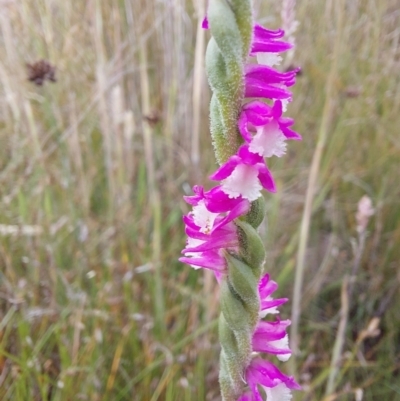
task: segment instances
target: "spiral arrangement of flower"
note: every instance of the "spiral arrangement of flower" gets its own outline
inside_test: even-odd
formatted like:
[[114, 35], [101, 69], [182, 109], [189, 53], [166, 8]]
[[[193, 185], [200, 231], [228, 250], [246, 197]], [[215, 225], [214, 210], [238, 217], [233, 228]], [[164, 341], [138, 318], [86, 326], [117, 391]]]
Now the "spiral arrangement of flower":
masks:
[[293, 99], [289, 89], [295, 82], [297, 70], [282, 73], [272, 67], [281, 61], [280, 53], [291, 49], [292, 45], [282, 40], [284, 30], [269, 30], [253, 22], [253, 12], [250, 0], [210, 0], [203, 27], [211, 31], [212, 37], [207, 47], [206, 66], [209, 83], [213, 93], [210, 106], [210, 127], [216, 158], [220, 166], [209, 178], [220, 183], [207, 192], [200, 186], [193, 187], [194, 195], [184, 198], [193, 208], [184, 218], [187, 240], [181, 261], [195, 268], [205, 268], [213, 271], [220, 285], [221, 312], [219, 322], [219, 335], [221, 347], [219, 380], [223, 401], [250, 401], [254, 400], [283, 401], [292, 399], [291, 390], [300, 388], [293, 378], [282, 373], [271, 361], [262, 358], [262, 354], [270, 354], [282, 361], [288, 360], [291, 354], [286, 330], [291, 321], [280, 319], [278, 309], [288, 299], [274, 299], [272, 295], [278, 286], [263, 270], [265, 259], [265, 248], [257, 230], [265, 216], [265, 203], [261, 190], [275, 192], [276, 188], [273, 177], [266, 163], [266, 159], [274, 156], [281, 157], [286, 153], [286, 140], [300, 140], [301, 136], [290, 128], [295, 121], [283, 116], [288, 102]]

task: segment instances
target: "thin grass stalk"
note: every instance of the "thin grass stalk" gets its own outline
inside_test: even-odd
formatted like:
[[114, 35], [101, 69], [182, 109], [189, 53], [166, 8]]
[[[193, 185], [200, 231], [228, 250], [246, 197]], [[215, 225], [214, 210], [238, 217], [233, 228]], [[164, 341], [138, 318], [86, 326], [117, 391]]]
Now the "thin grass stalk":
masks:
[[[164, 332], [165, 328], [164, 317], [164, 300], [161, 270], [161, 206], [160, 195], [156, 185], [154, 159], [154, 152], [152, 143], [153, 139], [153, 134], [151, 126], [147, 123], [143, 121], [142, 125], [148, 185], [148, 194], [153, 216], [152, 251], [152, 262], [155, 273], [154, 279], [155, 321], [160, 333]], [[148, 61], [146, 44], [142, 44], [140, 48], [140, 72], [142, 111], [144, 115], [148, 115], [150, 108], [150, 89], [148, 71]]]
[[342, 355], [346, 334], [346, 330], [348, 322], [349, 309], [350, 305], [349, 290], [349, 277], [346, 275], [343, 280], [341, 292], [341, 300], [340, 319], [336, 337], [333, 349], [332, 356], [329, 373], [325, 395], [327, 397], [332, 394], [335, 390], [335, 382], [339, 369], [340, 365], [340, 360]]
[[128, 182], [131, 182], [134, 176], [135, 171], [135, 167], [134, 150], [132, 145], [133, 139], [135, 132], [135, 124], [134, 115], [131, 110], [126, 110], [123, 117], [123, 128], [124, 144], [123, 149], [124, 153], [125, 165], [126, 173]]
[[[307, 248], [314, 198], [318, 181], [320, 166], [334, 109], [336, 94], [335, 83], [337, 78], [338, 68], [337, 63], [340, 54], [342, 33], [343, 29], [344, 0], [339, 0], [336, 4], [336, 10], [337, 20], [336, 22], [337, 32], [332, 59], [331, 67], [326, 86], [326, 95], [320, 127], [318, 134], [317, 145], [314, 152], [307, 186], [305, 204], [301, 223], [300, 234], [295, 271], [295, 279], [293, 297], [291, 321], [291, 348], [294, 355], [299, 355], [299, 324], [301, 312], [301, 307], [302, 289], [305, 267], [306, 248]], [[291, 358], [292, 368], [292, 373], [296, 374], [296, 358]]]
[[126, 345], [128, 334], [131, 332], [132, 326], [130, 323], [122, 328], [122, 335], [120, 340], [116, 348], [111, 366], [110, 372], [107, 380], [106, 389], [106, 395], [110, 396], [110, 392], [113, 390], [115, 383], [117, 373], [121, 363], [121, 359], [125, 345]]
[[114, 62], [114, 69], [115, 73], [113, 79], [116, 83], [111, 92], [111, 106], [112, 114], [111, 118], [113, 127], [113, 131], [115, 143], [115, 171], [117, 187], [116, 189], [117, 199], [116, 198], [118, 215], [123, 216], [127, 205], [127, 201], [129, 197], [129, 181], [127, 177], [129, 176], [129, 171], [126, 167], [125, 163], [124, 150], [125, 141], [124, 134], [124, 114], [125, 108], [124, 71], [124, 63], [122, 51], [124, 45], [121, 32], [122, 20], [119, 6], [116, 2], [112, 7], [111, 14], [112, 23], [113, 27], [112, 32], [112, 37], [115, 51]]
[[116, 190], [118, 211], [122, 211], [123, 207], [128, 199], [129, 195], [128, 189], [127, 172], [124, 161], [124, 136], [123, 132], [124, 112], [124, 97], [121, 85], [115, 85], [111, 92], [111, 104], [112, 114], [111, 119], [113, 128], [113, 132], [115, 152], [115, 160], [114, 158], [115, 167], [116, 183], [117, 187]]
[[194, 65], [193, 80], [193, 88], [192, 105], [193, 111], [191, 145], [191, 161], [194, 173], [199, 171], [198, 166], [200, 158], [199, 155], [200, 152], [199, 147], [200, 119], [201, 109], [201, 101], [203, 85], [203, 79], [205, 74], [204, 69], [205, 41], [205, 31], [202, 27], [202, 20], [205, 14], [205, 0], [196, 0], [197, 20], [196, 40]]
[[32, 147], [34, 151], [35, 156], [39, 159], [43, 171], [46, 171], [44, 164], [44, 160], [38, 132], [36, 123], [31, 105], [29, 101], [25, 99], [24, 104], [24, 108], [29, 128], [29, 131], [31, 135], [32, 143]]
[[[177, 374], [179, 369], [176, 365], [173, 365], [169, 366], [165, 369], [163, 374], [159, 381], [157, 386], [154, 391], [150, 400], [151, 401], [157, 401], [160, 399], [163, 392], [168, 383], [172, 381], [173, 377]], [[165, 400], [168, 401], [172, 400], [173, 398], [168, 399], [167, 397]]]
[[340, 359], [342, 355], [345, 338], [346, 328], [349, 317], [349, 311], [351, 306], [353, 291], [358, 272], [361, 262], [367, 236], [367, 227], [369, 219], [375, 212], [372, 206], [372, 202], [368, 197], [364, 196], [358, 203], [358, 210], [356, 216], [358, 237], [358, 241], [354, 248], [354, 261], [350, 277], [346, 274], [342, 286], [340, 320], [337, 335], [334, 346], [330, 367], [329, 375], [326, 389], [325, 396], [329, 396], [335, 391], [336, 385], [336, 380], [338, 375], [340, 363]]
[[56, 46], [54, 46], [54, 33], [52, 27], [53, 18], [51, 9], [52, 7], [48, 0], [46, 0], [40, 13], [41, 23], [42, 27], [43, 37], [46, 46], [45, 50], [47, 54], [45, 55], [51, 60], [55, 60], [55, 50]]
[[77, 175], [78, 185], [80, 193], [82, 205], [85, 211], [88, 211], [90, 198], [90, 191], [88, 185], [84, 168], [82, 151], [80, 143], [78, 128], [78, 118], [77, 113], [76, 98], [75, 94], [71, 93], [69, 94], [70, 112], [70, 117], [71, 135], [67, 138], [67, 142], [70, 155], [69, 156], [76, 170]]
[[339, 371], [341, 358], [345, 341], [346, 331], [351, 304], [354, 284], [360, 264], [365, 245], [366, 234], [365, 230], [359, 234], [359, 242], [357, 248], [354, 262], [350, 277], [345, 276], [342, 285], [340, 319], [332, 354], [328, 379], [325, 393], [325, 397], [329, 396], [336, 390], [336, 381]]
[[[124, 135], [126, 144], [125, 149], [126, 165], [129, 172], [129, 181], [130, 183], [135, 174], [135, 170], [134, 151], [132, 143], [133, 139], [136, 129], [136, 124], [134, 114], [132, 110], [128, 110], [125, 114], [124, 119]], [[127, 26], [127, 30], [126, 34], [128, 39], [129, 45], [132, 49], [136, 44], [135, 37], [135, 26], [132, 7], [131, 3], [128, 1], [124, 1], [124, 5], [125, 15]], [[133, 93], [131, 81], [128, 80], [127, 85], [127, 94]], [[134, 103], [133, 101], [129, 102], [128, 100], [128, 104]]]
[[176, 118], [178, 107], [178, 99], [181, 92], [179, 83], [182, 78], [181, 61], [183, 55], [181, 43], [182, 39], [182, 20], [180, 0], [175, 0], [166, 3], [163, 10], [165, 21], [160, 26], [163, 46], [165, 46], [162, 59], [165, 71], [162, 78], [168, 90], [163, 96], [165, 99], [166, 109], [164, 113], [164, 127], [165, 139], [167, 147], [166, 154], [166, 170], [170, 177], [174, 175], [175, 162], [174, 157], [175, 148], [174, 147], [175, 140], [174, 135], [180, 130], [177, 129]]
[[287, 41], [293, 45], [293, 48], [289, 50], [286, 54], [284, 62], [284, 66], [288, 69], [293, 61], [295, 49], [295, 32], [299, 23], [295, 18], [295, 14], [296, 0], [283, 0], [282, 3], [281, 15], [282, 23], [282, 28], [285, 32], [285, 36], [287, 39]]
[[109, 216], [110, 220], [115, 209], [114, 205], [115, 199], [115, 186], [113, 168], [113, 141], [111, 137], [112, 133], [111, 124], [108, 111], [106, 95], [107, 89], [106, 62], [106, 58], [103, 40], [103, 19], [100, 0], [96, 0], [95, 7], [95, 13], [94, 17], [95, 21], [94, 38], [96, 50], [97, 62], [97, 69], [96, 73], [97, 77], [99, 97], [98, 101], [101, 129], [103, 137], [103, 148], [105, 161], [105, 165], [109, 190]]
[[7, 7], [2, 7], [0, 14], [0, 28], [2, 33], [2, 37], [4, 42], [5, 53], [7, 54], [7, 60], [11, 65], [15, 63], [16, 65], [16, 55], [13, 42], [13, 30], [11, 26], [10, 16]]
[[10, 77], [5, 65], [3, 65], [0, 60], [0, 81], [3, 85], [3, 89], [2, 91], [6, 100], [6, 104], [8, 105], [12, 115], [12, 120], [13, 128], [15, 132], [19, 132], [21, 121], [21, 110], [19, 106], [19, 98], [15, 95], [15, 91], [10, 80], [9, 81]]

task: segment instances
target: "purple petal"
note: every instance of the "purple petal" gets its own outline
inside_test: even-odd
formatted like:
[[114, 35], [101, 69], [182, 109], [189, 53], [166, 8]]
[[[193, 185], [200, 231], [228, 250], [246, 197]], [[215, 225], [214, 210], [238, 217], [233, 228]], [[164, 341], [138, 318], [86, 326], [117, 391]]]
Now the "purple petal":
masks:
[[229, 238], [231, 239], [223, 238], [215, 238], [213, 237], [211, 241], [208, 241], [202, 244], [195, 247], [190, 247], [186, 248], [182, 251], [184, 254], [192, 252], [203, 252], [211, 250], [226, 248], [234, 247], [238, 245], [238, 241], [237, 236], [234, 238]]
[[185, 196], [183, 197], [186, 202], [191, 205], [196, 206], [200, 200], [202, 200], [204, 197], [204, 190], [202, 186], [195, 185], [193, 188], [193, 191], [195, 195], [191, 196]]
[[287, 302], [288, 300], [288, 298], [279, 298], [281, 299], [263, 300], [261, 301], [260, 306], [260, 310], [263, 311], [279, 306]]
[[186, 235], [191, 238], [200, 240], [204, 241], [208, 241], [211, 235], [201, 232], [199, 227], [195, 226], [186, 225], [185, 230]]
[[278, 381], [284, 383], [288, 388], [293, 389], [302, 389], [295, 381], [293, 377], [287, 376], [280, 372], [278, 368], [270, 362], [266, 360], [262, 360], [261, 358], [253, 359], [249, 367], [246, 372], [246, 377], [250, 385], [250, 382], [262, 385], [266, 387], [275, 387], [278, 383]]
[[244, 199], [240, 198], [231, 199], [226, 193], [222, 191], [221, 186], [217, 186], [205, 194], [205, 203], [208, 210], [213, 213], [222, 213], [231, 211], [239, 203]]
[[292, 353], [290, 349], [291, 348], [280, 348], [275, 345], [268, 340], [263, 336], [259, 334], [253, 336], [252, 343], [253, 351], [277, 355], [285, 355], [290, 354]]
[[286, 328], [291, 324], [290, 320], [282, 320], [282, 321], [278, 320], [273, 322], [267, 321], [261, 321], [259, 322], [253, 335], [262, 336], [268, 341], [272, 341], [282, 339], [286, 334]]
[[243, 138], [246, 142], [250, 143], [252, 139], [252, 136], [249, 131], [247, 126], [248, 124], [248, 118], [246, 112], [242, 112], [240, 115], [238, 122], [238, 127], [241, 134]]
[[268, 274], [265, 274], [260, 280], [258, 287], [261, 302], [260, 306], [261, 312], [271, 308], [276, 307], [288, 301], [288, 299], [286, 298], [274, 299], [270, 298], [271, 294], [277, 290], [278, 285], [275, 281], [271, 280]]
[[264, 98], [277, 99], [287, 99], [291, 98], [291, 92], [273, 85], [272, 84], [268, 84], [254, 78], [246, 77], [245, 82], [245, 97], [254, 97], [258, 98], [260, 97]]
[[238, 156], [234, 155], [224, 164], [215, 172], [209, 177], [211, 180], [220, 181], [228, 177], [232, 173], [236, 166], [240, 163], [240, 159]]
[[291, 350], [288, 348], [278, 348], [271, 344], [263, 342], [263, 343], [260, 342], [259, 346], [254, 343], [253, 341], [253, 350], [257, 352], [260, 352], [268, 354], [279, 355], [286, 355], [291, 354]]
[[296, 140], [302, 140], [302, 139], [301, 135], [297, 133], [297, 132], [290, 129], [286, 127], [282, 127], [282, 125], [280, 128], [282, 132], [285, 136], [287, 139]]
[[253, 124], [255, 126], [261, 126], [266, 124], [271, 116], [271, 107], [267, 104], [257, 100], [256, 101], [252, 101], [244, 105], [242, 110], [246, 115], [249, 123]]
[[202, 28], [206, 30], [210, 29], [209, 28], [209, 24], [207, 16], [203, 19], [202, 24]]
[[240, 147], [238, 151], [238, 154], [243, 163], [249, 165], [255, 165], [259, 163], [263, 163], [263, 159], [260, 155], [253, 153], [249, 151], [249, 146], [245, 144]]
[[293, 46], [293, 45], [287, 42], [280, 41], [266, 40], [259, 40], [255, 39], [252, 44], [250, 55], [253, 56], [257, 53], [278, 53], [286, 51], [294, 47]]
[[259, 173], [258, 177], [263, 187], [270, 192], [276, 192], [276, 187], [272, 175], [269, 170], [265, 165], [260, 163], [260, 166], [258, 167]]
[[188, 237], [195, 239], [201, 240], [207, 242], [215, 239], [216, 238], [224, 238], [228, 241], [230, 241], [234, 238], [236, 238], [236, 228], [233, 224], [233, 229], [225, 229], [226, 225], [222, 226], [219, 223], [219, 227], [210, 235], [209, 233], [202, 233], [198, 227], [186, 226], [185, 231]]
[[264, 298], [269, 296], [278, 288], [278, 284], [275, 281], [271, 280], [269, 274], [265, 274], [260, 280], [258, 286], [260, 297], [260, 298]]
[[279, 123], [283, 126], [288, 127], [292, 126], [294, 124], [294, 120], [292, 118], [284, 117], [279, 117], [278, 120], [279, 118]]
[[252, 390], [257, 400], [260, 396], [257, 387], [258, 384], [261, 384], [267, 387], [273, 387], [277, 384], [274, 383], [274, 377], [270, 377], [269, 373], [269, 369], [267, 370], [263, 368], [262, 364], [263, 360], [259, 358], [255, 358], [257, 359], [253, 359], [246, 371], [246, 379], [249, 386]]
[[282, 103], [280, 100], [276, 100], [273, 105], [273, 106], [271, 110], [271, 114], [274, 119], [278, 120], [281, 118], [283, 111]]
[[262, 39], [266, 39], [264, 40], [271, 39], [276, 39], [281, 38], [284, 36], [284, 32], [282, 29], [274, 30], [269, 30], [265, 28], [260, 25], [256, 24], [253, 31], [254, 33], [254, 38], [261, 40]]
[[[200, 233], [199, 228], [195, 228], [188, 226], [186, 226], [185, 231], [186, 235], [190, 238], [204, 241], [208, 241], [209, 239], [209, 235], [201, 232]], [[181, 251], [184, 252], [185, 250]]]
[[201, 267], [220, 272], [225, 272], [226, 268], [226, 263], [225, 258], [215, 253], [210, 252], [205, 255], [201, 257], [183, 257], [179, 258], [179, 262], [180, 261], [187, 264]]
[[269, 66], [257, 64], [250, 64], [245, 66], [245, 76], [257, 79], [269, 83], [280, 83], [292, 81], [295, 79], [296, 75], [297, 74], [289, 72], [283, 73], [278, 71]]
[[[242, 201], [237, 204], [223, 220], [217, 224], [215, 225], [214, 229], [218, 229], [220, 227], [237, 218], [245, 214], [249, 211], [250, 207], [250, 203], [247, 199], [243, 199]], [[241, 198], [236, 198], [239, 199]]]

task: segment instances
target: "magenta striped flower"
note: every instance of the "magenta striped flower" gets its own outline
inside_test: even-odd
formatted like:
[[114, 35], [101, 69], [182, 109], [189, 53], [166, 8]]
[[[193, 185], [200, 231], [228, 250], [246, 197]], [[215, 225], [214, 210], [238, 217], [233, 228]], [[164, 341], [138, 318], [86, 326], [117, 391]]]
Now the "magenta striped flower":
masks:
[[285, 298], [276, 299], [272, 298], [273, 291], [274, 293], [278, 287], [278, 285], [275, 281], [271, 280], [269, 274], [265, 274], [260, 280], [258, 287], [259, 294], [260, 298], [260, 318], [264, 318], [268, 314], [279, 314], [277, 307], [287, 302], [289, 299]]
[[282, 117], [282, 104], [279, 100], [274, 102], [272, 107], [260, 101], [253, 101], [243, 106], [241, 114], [238, 123], [239, 130], [243, 138], [249, 145], [250, 151], [264, 157], [276, 156], [280, 157], [286, 153], [286, 140], [290, 139], [295, 140], [301, 140], [301, 136], [296, 132], [289, 128], [294, 123], [293, 119]]
[[256, 24], [253, 30], [253, 38], [252, 42], [250, 55], [255, 56], [261, 53], [280, 53], [288, 50], [294, 47], [290, 43], [280, 40], [284, 35], [284, 31], [280, 29], [276, 30], [269, 30], [265, 28], [260, 25]]
[[215, 172], [209, 178], [213, 180], [222, 181], [221, 190], [230, 198], [235, 199], [241, 197], [253, 201], [260, 198], [262, 187], [271, 192], [276, 192], [275, 184], [269, 170], [266, 166], [263, 157], [249, 151], [249, 146], [245, 144], [240, 147], [236, 155], [234, 155]]
[[253, 351], [258, 352], [262, 352], [276, 355], [280, 361], [286, 361], [290, 358], [291, 354], [288, 344], [288, 336], [285, 329], [291, 324], [289, 320], [282, 321], [278, 320], [273, 322], [264, 321], [260, 321], [256, 328], [255, 332], [253, 334]]
[[267, 397], [267, 401], [288, 401], [292, 399], [291, 389], [301, 389], [294, 379], [295, 378], [283, 374], [275, 365], [268, 361], [257, 357], [252, 360], [246, 371], [245, 377], [251, 391], [238, 399], [238, 401], [263, 401], [263, 397], [260, 393], [259, 386], [263, 389]]
[[275, 65], [279, 65], [282, 60], [280, 53], [284, 52], [292, 48], [292, 44], [280, 40], [284, 35], [284, 31], [280, 29], [276, 30], [269, 30], [257, 24], [254, 28], [253, 38], [250, 55], [256, 57], [259, 66], [250, 66], [252, 72], [249, 77], [246, 73], [245, 84], [245, 89], [246, 97], [258, 97], [275, 100], [277, 99], [282, 100], [283, 111], [286, 111], [287, 104], [292, 101], [292, 95], [286, 88], [292, 86], [295, 82], [295, 77], [300, 69], [295, 69], [289, 72], [281, 73], [270, 67]]
[[225, 217], [219, 220], [218, 224], [213, 225], [212, 231], [248, 212], [250, 207], [250, 202], [242, 197], [238, 197], [234, 199], [230, 198], [222, 189], [221, 186], [217, 186], [206, 192], [205, 192], [202, 186], [194, 186], [193, 188], [194, 196], [188, 196], [184, 197], [185, 201], [194, 207], [196, 207], [200, 204], [204, 205], [209, 213], [218, 214], [226, 213]]
[[268, 66], [264, 65], [251, 64], [246, 66], [245, 83], [245, 96], [254, 98], [255, 97], [270, 99], [290, 100], [293, 94], [285, 88], [292, 86], [295, 82], [296, 70], [290, 72], [284, 73], [279, 72]]
[[267, 65], [253, 64], [248, 64], [245, 69], [245, 75], [246, 79], [250, 78], [264, 82], [268, 84], [280, 84], [289, 87], [295, 85], [295, 78], [297, 73], [299, 69], [295, 69], [287, 72], [280, 72]]
[[278, 30], [269, 30], [257, 24], [254, 28], [254, 35], [250, 55], [256, 57], [259, 64], [270, 66], [279, 65], [283, 58], [278, 54], [292, 48], [292, 44], [280, 40], [284, 35], [284, 31], [280, 29]]
[[[245, 375], [246, 382], [251, 391], [244, 394], [237, 401], [262, 401], [263, 399], [260, 394], [259, 387], [263, 388], [267, 396], [267, 401], [287, 401], [291, 399], [291, 389], [299, 389], [300, 387], [294, 380], [294, 379], [283, 374], [280, 371], [273, 363], [256, 356], [251, 362], [246, 370]], [[261, 320], [259, 321], [252, 336], [252, 344], [253, 352], [259, 354], [263, 353], [271, 355], [282, 361], [287, 361], [291, 355], [291, 351], [288, 345], [288, 336], [286, 330], [290, 324], [290, 320], [280, 320], [278, 317], [275, 321]], [[287, 298], [275, 299], [271, 295], [277, 290], [278, 286], [276, 282], [270, 279], [269, 275], [267, 273], [260, 279], [258, 287], [260, 298], [260, 319], [264, 318], [268, 315], [276, 315], [280, 312], [276, 308], [286, 302]]]
[[179, 260], [190, 265], [195, 269], [202, 268], [212, 269], [215, 272], [217, 279], [226, 271], [226, 261], [224, 257], [224, 250], [237, 250], [238, 246], [238, 241], [237, 230], [233, 220], [248, 212], [250, 205], [249, 201], [240, 197], [235, 199], [231, 199], [222, 191], [220, 187], [216, 187], [206, 193], [200, 185], [193, 188], [195, 195], [185, 197], [186, 202], [193, 206], [192, 211], [183, 217], [187, 239], [186, 246], [181, 253], [185, 254]]
[[[260, 64], [271, 66], [280, 63], [281, 59], [279, 53], [289, 50], [294, 46], [287, 42], [280, 40], [284, 35], [284, 31], [280, 29], [276, 30], [269, 30], [256, 23], [253, 30], [253, 37], [249, 56], [255, 56]], [[209, 25], [207, 17], [205, 17], [202, 22], [202, 29], [209, 29]]]

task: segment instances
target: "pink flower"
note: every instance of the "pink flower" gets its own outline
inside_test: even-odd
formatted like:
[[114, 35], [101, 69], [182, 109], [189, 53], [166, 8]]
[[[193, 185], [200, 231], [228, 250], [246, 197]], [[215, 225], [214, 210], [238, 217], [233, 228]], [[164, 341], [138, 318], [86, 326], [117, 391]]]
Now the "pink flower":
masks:
[[276, 70], [271, 67], [264, 65], [254, 64], [250, 64], [245, 67], [245, 73], [246, 79], [250, 78], [264, 82], [270, 84], [279, 84], [283, 85], [287, 87], [294, 86], [295, 82], [296, 75], [299, 70], [298, 68], [287, 72], [280, 72]]
[[267, 66], [279, 65], [283, 58], [278, 54], [293, 47], [290, 43], [277, 40], [284, 36], [284, 31], [280, 29], [275, 31], [266, 29], [259, 25], [255, 25], [252, 45], [250, 55], [252, 56], [256, 56], [258, 63]]
[[[280, 360], [284, 361], [288, 360], [291, 355], [291, 351], [288, 345], [288, 337], [285, 329], [290, 325], [290, 320], [281, 320], [279, 319], [275, 321], [259, 321], [253, 334], [252, 343], [253, 341], [253, 351], [258, 352], [270, 353], [277, 356]], [[277, 307], [287, 301], [287, 298], [273, 299], [271, 295], [278, 287], [277, 283], [270, 279], [269, 275], [266, 274], [260, 279], [258, 288], [260, 299], [260, 318], [264, 318], [269, 314], [279, 314]]]
[[210, 179], [219, 181], [222, 180], [221, 190], [231, 199], [242, 198], [253, 201], [261, 196], [261, 189], [264, 188], [271, 192], [276, 192], [275, 184], [269, 170], [266, 166], [262, 157], [249, 151], [249, 146], [246, 144], [241, 146], [236, 154], [229, 158], [227, 162], [220, 167], [215, 173], [210, 176]]
[[253, 400], [258, 401], [264, 401], [259, 391], [258, 385], [262, 387], [266, 393], [267, 397], [267, 401], [287, 401], [292, 400], [291, 389], [302, 389], [295, 381], [294, 378], [285, 375], [274, 365], [270, 362], [259, 358], [254, 358], [246, 370], [246, 380], [252, 393]]
[[258, 287], [260, 299], [260, 318], [264, 317], [268, 314], [278, 314], [279, 312], [277, 309], [277, 307], [287, 302], [288, 300], [287, 298], [275, 299], [272, 298], [271, 294], [277, 290], [278, 285], [275, 281], [271, 280], [269, 274], [265, 274], [260, 280]]
[[286, 361], [291, 357], [291, 351], [288, 344], [288, 336], [285, 329], [290, 325], [290, 320], [286, 320], [282, 321], [278, 320], [274, 322], [260, 321], [252, 337], [253, 351], [267, 353], [276, 355], [279, 360]]
[[290, 72], [282, 73], [277, 71], [270, 67], [263, 65], [251, 64], [246, 66], [245, 79], [245, 97], [258, 97], [270, 99], [278, 99], [290, 101], [293, 95], [286, 88], [294, 85], [297, 69]]
[[[269, 30], [257, 24], [253, 27], [253, 37], [249, 56], [257, 56], [258, 63], [270, 66], [280, 63], [281, 59], [279, 53], [290, 49], [294, 46], [287, 42], [280, 40], [284, 35], [284, 31], [280, 29], [278, 30]], [[202, 20], [202, 28], [208, 30], [209, 28], [209, 24], [207, 16]]]
[[284, 31], [280, 29], [276, 30], [269, 30], [265, 28], [260, 25], [256, 24], [253, 31], [253, 38], [252, 42], [250, 55], [255, 56], [259, 53], [277, 53], [286, 51], [292, 48], [293, 46], [292, 44], [280, 40], [284, 35]]
[[238, 240], [236, 226], [232, 222], [222, 228], [216, 230], [211, 234], [202, 234], [199, 229], [190, 224], [190, 222], [186, 221], [187, 226], [186, 233], [188, 237], [186, 247], [182, 252], [185, 256], [179, 259], [182, 263], [186, 263], [196, 269], [201, 268], [206, 268], [212, 270], [216, 273], [218, 279], [226, 270], [226, 261], [223, 255], [223, 250], [228, 249], [238, 251]]
[[282, 117], [282, 104], [279, 100], [274, 102], [272, 107], [260, 101], [255, 101], [245, 104], [240, 115], [238, 123], [239, 130], [243, 138], [249, 145], [249, 151], [264, 157], [281, 156], [286, 152], [286, 139], [301, 140], [301, 136], [296, 132], [288, 128], [294, 123], [293, 119]]
[[271, 68], [273, 66], [280, 63], [282, 59], [279, 53], [288, 50], [293, 47], [290, 43], [279, 40], [284, 34], [284, 30], [279, 30], [273, 31], [266, 29], [259, 25], [255, 25], [254, 29], [254, 33], [250, 55], [256, 57], [259, 65], [251, 65], [247, 67], [245, 82], [245, 97], [259, 97], [271, 99], [278, 99], [283, 101], [283, 110], [286, 111], [287, 104], [292, 101], [292, 95], [286, 88], [292, 86], [295, 82], [295, 77], [299, 69], [296, 69], [285, 73], [281, 73]]
[[250, 203], [243, 198], [229, 199], [227, 195], [221, 191], [220, 187], [216, 187], [206, 193], [201, 186], [193, 187], [195, 196], [184, 197], [186, 201], [193, 206], [193, 210], [183, 217], [186, 228], [187, 240], [186, 247], [182, 252], [185, 256], [179, 259], [181, 262], [186, 263], [197, 269], [201, 267], [210, 269], [214, 271], [218, 279], [226, 270], [226, 261], [223, 254], [226, 249], [238, 251], [238, 239], [236, 227], [233, 220], [249, 211]]
[[216, 214], [227, 213], [223, 219], [219, 219], [218, 223], [213, 226], [213, 230], [214, 230], [227, 223], [247, 213], [250, 208], [250, 202], [246, 199], [239, 197], [234, 199], [229, 197], [222, 189], [221, 186], [217, 186], [206, 192], [205, 192], [202, 186], [193, 186], [194, 196], [188, 196], [184, 197], [185, 201], [191, 205], [196, 206], [200, 203], [204, 204], [208, 212]]
[[[300, 386], [295, 382], [293, 378], [285, 375], [272, 363], [259, 357], [255, 357], [247, 368], [245, 374], [246, 383], [251, 391], [243, 394], [237, 401], [263, 401], [259, 388], [262, 387], [266, 395], [266, 401], [288, 401], [292, 399], [291, 389], [300, 389]], [[287, 361], [291, 355], [291, 351], [288, 345], [288, 337], [286, 330], [290, 324], [290, 320], [278, 320], [272, 321], [260, 320], [256, 327], [252, 337], [252, 346], [253, 352], [262, 353], [266, 353], [274, 355], [281, 361]], [[268, 314], [278, 314], [277, 306], [287, 302], [287, 299], [273, 299], [271, 295], [275, 292], [278, 287], [277, 283], [270, 279], [269, 275], [267, 273], [260, 279], [258, 288], [260, 297], [260, 318], [264, 317]]]
[[217, 273], [218, 277], [226, 271], [226, 261], [223, 255], [223, 250], [226, 249], [238, 250], [238, 240], [236, 226], [231, 222], [215, 230], [212, 229], [213, 222], [218, 223], [219, 218], [211, 215], [203, 216], [200, 219], [203, 224], [200, 226], [195, 216], [205, 207], [201, 203], [198, 208], [194, 208], [194, 211], [183, 217], [186, 227], [187, 241], [185, 249], [181, 252], [186, 256], [179, 258], [180, 262], [186, 263], [197, 269], [201, 267], [210, 269]]

